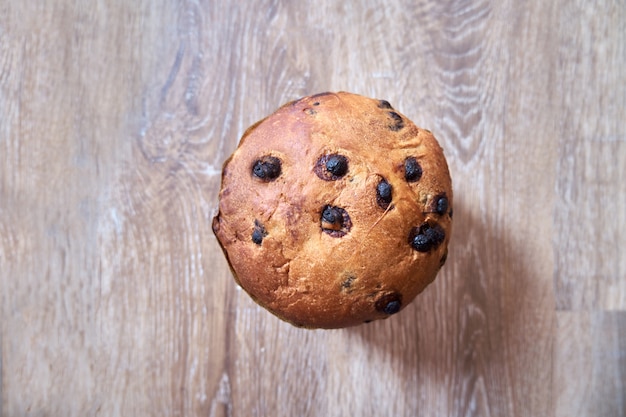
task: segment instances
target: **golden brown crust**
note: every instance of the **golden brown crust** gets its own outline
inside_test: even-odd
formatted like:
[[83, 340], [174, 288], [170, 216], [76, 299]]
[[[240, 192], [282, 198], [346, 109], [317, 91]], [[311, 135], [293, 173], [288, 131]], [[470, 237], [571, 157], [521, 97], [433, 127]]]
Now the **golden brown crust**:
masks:
[[257, 302], [279, 317], [298, 326], [316, 328], [339, 328], [387, 317], [403, 308], [433, 280], [445, 259], [452, 226], [452, 187], [447, 164], [440, 146], [429, 131], [420, 129], [386, 102], [344, 92], [310, 96], [287, 104], [246, 131], [237, 149], [224, 165], [218, 215], [213, 220], [213, 229], [226, 255], [236, 280]]

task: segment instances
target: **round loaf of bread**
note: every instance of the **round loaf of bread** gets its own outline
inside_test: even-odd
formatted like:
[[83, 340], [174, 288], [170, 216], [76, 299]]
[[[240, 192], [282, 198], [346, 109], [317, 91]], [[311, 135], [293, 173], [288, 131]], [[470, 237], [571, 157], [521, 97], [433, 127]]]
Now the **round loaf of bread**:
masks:
[[225, 254], [237, 283], [259, 304], [280, 318], [300, 327], [315, 328], [341, 328], [388, 317], [400, 311], [433, 281], [446, 259], [452, 224], [452, 184], [443, 151], [431, 132], [417, 127], [387, 102], [345, 92], [318, 94], [285, 104], [273, 114], [250, 127], [244, 134], [237, 149], [224, 164], [218, 214], [213, 219], [213, 230]]

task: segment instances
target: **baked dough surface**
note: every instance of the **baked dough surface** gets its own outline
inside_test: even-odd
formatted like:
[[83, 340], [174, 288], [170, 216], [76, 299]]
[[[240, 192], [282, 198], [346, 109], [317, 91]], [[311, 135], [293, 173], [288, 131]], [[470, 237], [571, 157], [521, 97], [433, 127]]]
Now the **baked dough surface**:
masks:
[[213, 229], [227, 258], [237, 282], [255, 301], [280, 318], [300, 327], [319, 328], [341, 328], [387, 317], [401, 310], [432, 282], [445, 261], [451, 232], [453, 199], [451, 180], [442, 149], [430, 131], [417, 127], [387, 102], [344, 92], [313, 95], [284, 105], [271, 115], [252, 126], [245, 132], [237, 149], [224, 165], [218, 213], [213, 220]]

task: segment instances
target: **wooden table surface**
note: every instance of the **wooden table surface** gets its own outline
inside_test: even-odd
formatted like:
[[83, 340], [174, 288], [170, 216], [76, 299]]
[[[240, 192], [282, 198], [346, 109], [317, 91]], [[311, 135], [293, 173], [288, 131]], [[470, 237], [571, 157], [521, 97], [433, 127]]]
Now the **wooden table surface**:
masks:
[[[254, 0], [249, 2], [189, 0], [34, 1], [4, 0], [0, 5], [0, 416], [626, 416], [626, 8], [622, 0], [376, 1], [351, 2]], [[234, 282], [211, 229], [223, 161], [234, 150], [245, 128], [287, 101], [324, 91], [344, 90], [387, 100], [419, 125], [433, 131], [446, 151], [455, 189], [455, 222], [449, 257], [437, 280], [398, 316], [358, 327], [331, 331], [296, 329], [259, 308]]]

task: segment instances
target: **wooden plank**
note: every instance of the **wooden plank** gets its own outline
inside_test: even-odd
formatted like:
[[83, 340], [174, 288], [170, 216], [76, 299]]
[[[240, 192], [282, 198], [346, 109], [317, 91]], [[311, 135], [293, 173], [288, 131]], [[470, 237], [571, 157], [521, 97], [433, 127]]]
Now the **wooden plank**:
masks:
[[555, 416], [618, 416], [626, 414], [626, 312], [559, 312], [557, 316], [557, 335], [555, 347], [554, 375], [555, 387]]
[[625, 38], [626, 10], [619, 1], [603, 1], [590, 8], [586, 2], [575, 1], [561, 8], [557, 31], [559, 37], [558, 62], [561, 69], [555, 79], [554, 105], [562, 109], [558, 118], [558, 148], [556, 193], [557, 199], [554, 211], [555, 283], [558, 309], [626, 309], [626, 259], [623, 255], [626, 251], [626, 236], [623, 232], [626, 228], [626, 187], [617, 185], [626, 183], [626, 129], [622, 121], [626, 115], [626, 74], [622, 71], [606, 70], [626, 63], [626, 49], [620, 40]]
[[[181, 160], [181, 144], [188, 140], [193, 118], [185, 125], [184, 112], [168, 119], [173, 123], [162, 123], [150, 150], [162, 154], [146, 154], [144, 145], [150, 141], [150, 127], [168, 117], [169, 84], [179, 81], [170, 71], [179, 50], [178, 23], [194, 13], [176, 2], [153, 9], [151, 2], [92, 4], [88, 2], [61, 2], [38, 5], [11, 1], [3, 18], [3, 74], [1, 162], [2, 182], [2, 334], [3, 406], [5, 415], [153, 415], [156, 411], [170, 415], [201, 414], [210, 407], [205, 396], [218, 389], [226, 352], [227, 287], [210, 281], [226, 282], [226, 269], [212, 274], [216, 257], [221, 256], [212, 238], [209, 219], [219, 181], [211, 162], [200, 155], [206, 146], [185, 154], [199, 162], [192, 171]], [[176, 100], [183, 101], [194, 56], [191, 52], [183, 64]]]

